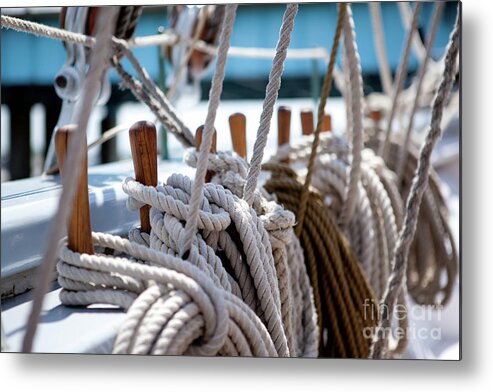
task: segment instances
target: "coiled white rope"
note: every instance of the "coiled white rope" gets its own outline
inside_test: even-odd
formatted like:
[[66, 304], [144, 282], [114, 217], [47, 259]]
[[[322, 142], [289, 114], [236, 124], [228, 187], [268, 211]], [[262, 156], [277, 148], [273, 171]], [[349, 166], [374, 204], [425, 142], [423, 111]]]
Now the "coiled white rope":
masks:
[[[223, 350], [230, 355], [233, 348], [245, 355], [260, 355], [277, 356], [272, 340], [263, 325], [251, 310], [233, 295], [215, 285], [212, 280], [197, 267], [174, 256], [154, 250], [118, 237], [99, 233], [93, 233], [94, 244], [128, 256], [124, 257], [100, 255], [74, 254], [66, 246], [62, 247], [58, 268], [62, 284], [67, 285], [60, 294], [61, 302], [68, 305], [87, 305], [97, 303], [108, 303], [128, 309], [128, 316], [115, 341], [114, 353], [214, 355]], [[99, 284], [84, 274], [89, 269], [94, 275], [120, 277], [125, 284], [118, 285], [115, 278], [111, 285]], [[79, 288], [80, 283], [86, 286], [86, 291], [74, 291], [70, 288]], [[134, 280], [134, 293], [130, 292], [128, 282]], [[69, 285], [76, 281], [75, 287]]]
[[[293, 231], [294, 215], [290, 212], [283, 209], [275, 203], [266, 199], [260, 192], [256, 191], [254, 197], [253, 208], [261, 219], [268, 233], [272, 248], [276, 273], [279, 283], [282, 319], [289, 345], [291, 356], [316, 356], [318, 345], [318, 331], [312, 291], [303, 258], [303, 254], [298, 239]], [[247, 169], [247, 165], [242, 158], [228, 152], [220, 152], [209, 156], [208, 168], [216, 174], [212, 179], [214, 183], [222, 185], [238, 197], [242, 197]], [[197, 153], [190, 149], [185, 156], [185, 160], [192, 168], [197, 166]]]
[[[131, 197], [129, 203], [130, 207], [137, 208], [144, 203], [151, 205], [151, 235], [146, 237], [133, 231], [130, 236], [138, 240], [135, 246], [154, 248], [167, 255], [180, 256], [186, 248], [189, 254], [187, 264], [192, 264], [216, 286], [240, 299], [252, 310], [267, 332], [277, 356], [297, 355], [312, 356], [317, 355], [318, 333], [312, 296], [300, 254], [300, 247], [289, 243], [294, 217], [288, 212], [271, 210], [263, 203], [265, 225], [271, 228], [271, 236], [266, 231], [262, 219], [258, 219], [256, 212], [243, 201], [226, 189], [216, 184], [201, 184], [198, 175], [194, 183], [186, 177], [178, 175], [171, 176], [165, 185], [156, 188], [143, 186], [131, 179], [125, 180], [124, 189]], [[119, 353], [120, 341], [130, 342], [147, 341], [145, 330], [158, 330], [163, 321], [162, 317], [158, 320], [159, 310], [171, 309], [170, 301], [178, 299], [170, 290], [179, 290], [179, 281], [173, 281], [170, 289], [152, 287], [152, 294], [142, 290], [129, 311], [126, 326], [130, 325], [131, 330], [123, 328], [114, 349]], [[187, 324], [179, 319], [180, 328], [169, 330], [166, 335], [182, 336], [180, 350], [189, 349], [193, 337], [197, 339], [200, 320], [186, 320]], [[211, 349], [201, 348], [202, 352], [232, 355], [246, 353], [236, 348], [238, 338], [233, 335]], [[205, 155], [206, 162], [202, 166], [207, 169], [208, 151], [211, 145], [203, 144], [211, 134], [207, 133], [208, 123], [212, 127], [214, 113], [210, 111], [206, 123], [202, 148], [198, 154], [196, 166], [199, 173]], [[156, 342], [164, 340], [153, 332], [154, 344], [134, 344], [130, 352], [141, 352], [139, 346], [156, 353], [164, 352]], [[193, 236], [188, 247], [184, 248], [182, 239], [187, 237], [187, 229], [195, 207], [196, 224], [191, 224]], [[232, 24], [235, 6], [227, 6], [224, 33]], [[211, 111], [218, 105], [220, 91], [214, 84], [211, 90]], [[125, 291], [139, 286], [127, 277], [120, 287]], [[64, 294], [61, 299], [66, 303], [79, 301], [77, 293], [72, 293], [70, 299]], [[221, 54], [215, 76], [219, 75], [216, 86], [222, 83]], [[81, 285], [67, 286], [66, 276], [61, 273], [61, 283], [67, 290]], [[198, 184], [202, 186], [197, 205], [193, 200]], [[235, 162], [232, 167], [246, 175], [246, 168]], [[92, 278], [93, 284], [101, 284], [105, 280], [99, 276]], [[244, 179], [232, 186], [238, 191], [242, 189]], [[299, 256], [293, 258], [288, 266], [288, 253]], [[131, 256], [135, 249], [126, 248], [126, 252]], [[233, 174], [230, 165], [225, 173]], [[296, 281], [290, 281], [290, 276], [297, 277]], [[230, 267], [223, 266], [227, 259]], [[223, 53], [225, 62], [227, 47]], [[98, 294], [92, 293], [92, 301]], [[176, 352], [168, 348], [166, 352]], [[121, 338], [130, 334], [130, 338]]]

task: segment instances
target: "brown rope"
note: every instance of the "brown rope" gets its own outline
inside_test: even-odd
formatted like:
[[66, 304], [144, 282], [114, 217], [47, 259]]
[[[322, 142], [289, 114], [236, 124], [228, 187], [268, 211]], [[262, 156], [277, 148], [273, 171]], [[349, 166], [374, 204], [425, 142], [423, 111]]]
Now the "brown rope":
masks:
[[347, 4], [343, 3], [339, 5], [339, 11], [335, 34], [333, 41], [330, 58], [322, 89], [321, 95], [318, 108], [317, 119], [317, 124], [308, 165], [308, 169], [302, 191], [298, 216], [298, 223], [295, 230], [296, 235], [299, 237], [303, 226], [307, 204], [309, 196], [309, 192], [317, 151], [319, 145], [320, 135], [322, 129], [327, 99], [332, 85], [333, 75], [333, 71], [337, 56], [340, 38], [342, 31], [345, 17], [347, 10]]
[[[368, 358], [371, 340], [365, 331], [373, 331], [377, 321], [378, 302], [358, 263], [345, 237], [341, 234], [333, 217], [325, 206], [319, 194], [310, 191], [307, 198], [305, 223], [300, 233], [300, 240], [314, 293], [320, 331], [319, 355], [323, 357], [360, 358]], [[263, 168], [273, 173], [265, 185], [267, 192], [274, 194], [278, 202], [297, 215], [299, 211], [299, 201], [304, 187], [293, 170], [284, 165], [274, 164], [266, 164]], [[365, 304], [372, 304], [372, 307], [365, 307]]]

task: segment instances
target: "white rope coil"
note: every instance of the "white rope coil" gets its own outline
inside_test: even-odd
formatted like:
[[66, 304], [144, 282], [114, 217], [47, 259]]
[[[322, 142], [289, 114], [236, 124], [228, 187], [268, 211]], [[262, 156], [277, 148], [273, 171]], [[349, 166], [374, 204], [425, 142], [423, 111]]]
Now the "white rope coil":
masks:
[[216, 286], [208, 276], [195, 266], [169, 254], [162, 253], [118, 237], [100, 233], [93, 233], [94, 244], [123, 254], [128, 257], [117, 257], [100, 254], [92, 255], [74, 253], [64, 245], [61, 249], [58, 271], [62, 279], [59, 283], [72, 282], [80, 282], [78, 274], [68, 272], [67, 265], [83, 274], [89, 269], [92, 274], [117, 276], [142, 282], [137, 293], [130, 291], [128, 285], [118, 285], [115, 281], [110, 285], [97, 283], [85, 275], [82, 282], [87, 286], [85, 291], [74, 291], [64, 287], [60, 295], [63, 304], [81, 306], [97, 303], [105, 303], [115, 305], [128, 309], [128, 315], [115, 341], [114, 353], [176, 354], [201, 355], [215, 355], [221, 352], [230, 355], [233, 346], [244, 355], [277, 356], [272, 340], [257, 316], [231, 293]]
[[[316, 356], [318, 337], [316, 316], [312, 291], [304, 262], [302, 250], [293, 229], [295, 221], [292, 213], [282, 208], [276, 203], [265, 198], [265, 192], [256, 191], [254, 195], [253, 208], [262, 220], [264, 227], [268, 233], [272, 248], [276, 273], [279, 283], [283, 324], [285, 328], [291, 353], [297, 356]], [[235, 154], [224, 152], [219, 152], [209, 156], [208, 169], [215, 173], [212, 182], [223, 185], [237, 196], [242, 198], [247, 168], [246, 162]], [[185, 155], [185, 162], [194, 168], [197, 164], [197, 153], [191, 148]]]

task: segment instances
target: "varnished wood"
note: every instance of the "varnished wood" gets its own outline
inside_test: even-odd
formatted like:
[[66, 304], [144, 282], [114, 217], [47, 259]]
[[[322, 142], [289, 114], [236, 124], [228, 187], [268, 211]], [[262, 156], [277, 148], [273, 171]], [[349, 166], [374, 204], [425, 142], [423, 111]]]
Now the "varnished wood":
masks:
[[280, 106], [278, 109], [278, 147], [285, 144], [289, 144], [290, 140], [290, 133], [291, 113], [291, 109], [286, 106]]
[[247, 158], [247, 153], [246, 130], [246, 116], [241, 113], [233, 113], [229, 118], [229, 122], [232, 141], [233, 149], [238, 155], [245, 159]]
[[[202, 125], [197, 128], [195, 138], [195, 143], [196, 151], [199, 151], [202, 141], [204, 126]], [[214, 131], [210, 150], [210, 154], [211, 153], [215, 154], [217, 152], [216, 148], [217, 142], [217, 133], [215, 129]], [[206, 173], [205, 180], [206, 182], [210, 182], [214, 174], [214, 172], [209, 170], [208, 169]]]
[[311, 135], [314, 131], [314, 118], [313, 111], [310, 109], [302, 109], [300, 113], [302, 132], [303, 135]]
[[323, 115], [322, 126], [322, 132], [328, 132], [332, 131], [332, 126], [331, 115], [326, 113]]
[[[136, 181], [148, 186], [157, 186], [157, 138], [155, 125], [147, 121], [141, 121], [133, 124], [129, 131], [130, 144]], [[150, 206], [146, 205], [140, 209], [141, 232], [150, 233], [151, 228], [149, 214]]]
[[[93, 246], [88, 190], [88, 182], [87, 143], [85, 137], [84, 139], [84, 145], [79, 147], [85, 150], [82, 166], [75, 197], [73, 208], [68, 225], [67, 231], [68, 237], [68, 246], [72, 251], [80, 253], [93, 254], [94, 250]], [[75, 135], [76, 127], [71, 125], [58, 128], [55, 138], [55, 145], [57, 157], [60, 169], [60, 173], [63, 184], [64, 174], [64, 163], [66, 162], [69, 143]]]
[[382, 112], [379, 110], [371, 110], [368, 116], [368, 117], [376, 123], [380, 122], [382, 118]]
[[[290, 140], [291, 111], [290, 107], [284, 106], [280, 106], [278, 109], [278, 146], [283, 146], [281, 145], [289, 144]], [[289, 159], [286, 158], [281, 161], [283, 163], [289, 163]]]

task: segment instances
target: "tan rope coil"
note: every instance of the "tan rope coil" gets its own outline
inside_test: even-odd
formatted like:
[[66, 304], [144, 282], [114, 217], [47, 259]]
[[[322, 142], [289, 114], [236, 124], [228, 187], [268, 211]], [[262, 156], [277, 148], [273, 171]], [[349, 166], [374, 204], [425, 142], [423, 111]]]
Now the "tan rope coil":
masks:
[[[352, 246], [361, 261], [366, 276], [379, 296], [383, 294], [389, 275], [390, 263], [397, 236], [397, 228], [392, 207], [399, 202], [392, 203], [374, 168], [384, 173], [389, 171], [381, 168], [382, 162], [369, 151], [360, 152], [361, 132], [361, 121], [354, 120], [353, 143], [352, 149], [343, 139], [334, 143], [335, 149], [324, 149], [328, 144], [320, 141], [321, 120], [330, 87], [331, 77], [337, 51], [337, 45], [347, 7], [341, 6], [333, 45], [318, 111], [319, 120], [315, 134], [306, 145], [306, 149], [298, 151], [306, 154], [304, 158], [308, 160], [308, 169], [300, 199], [297, 232], [302, 233], [308, 190], [313, 176], [313, 185], [325, 195], [333, 215], [342, 221], [342, 227], [349, 225], [348, 235]], [[348, 38], [350, 35], [346, 34], [345, 47], [353, 65], [348, 79], [351, 84], [352, 104], [356, 113], [360, 112], [359, 106], [358, 81], [354, 76], [358, 74], [357, 57]], [[347, 221], [347, 193], [353, 177], [353, 187], [359, 191], [352, 196], [357, 207], [353, 219]], [[327, 153], [315, 159], [318, 143], [322, 144], [322, 152]], [[396, 350], [400, 351], [405, 347], [406, 338], [400, 340]], [[293, 156], [288, 152], [290, 162], [299, 162], [300, 156]], [[400, 326], [407, 327], [407, 317], [400, 320]], [[285, 161], [286, 157], [281, 153], [282, 157], [277, 156], [274, 160]], [[346, 30], [351, 32], [350, 24], [346, 23]], [[359, 169], [357, 175], [354, 169], [355, 163]], [[402, 294], [399, 301], [404, 302], [404, 294]], [[354, 159], [361, 156], [365, 162], [359, 163], [361, 158]], [[356, 120], [362, 118], [360, 114], [355, 117]], [[349, 12], [348, 16], [350, 21], [352, 16]], [[338, 140], [330, 137], [333, 142]], [[340, 219], [340, 215], [346, 218]]]
[[[305, 260], [313, 289], [319, 318], [319, 326], [321, 333], [319, 355], [325, 357], [338, 357], [361, 358], [367, 357], [369, 350], [369, 341], [364, 335], [365, 328], [374, 326], [376, 320], [375, 315], [365, 314], [363, 306], [365, 302], [377, 303], [370, 287], [346, 240], [340, 233], [334, 220], [327, 210], [318, 194], [310, 192], [308, 199], [305, 222], [300, 237], [300, 242], [305, 255]], [[262, 169], [271, 171], [273, 175], [265, 184], [266, 191], [275, 195], [277, 201], [296, 214], [298, 210], [303, 185], [292, 170], [283, 165], [265, 164]]]

